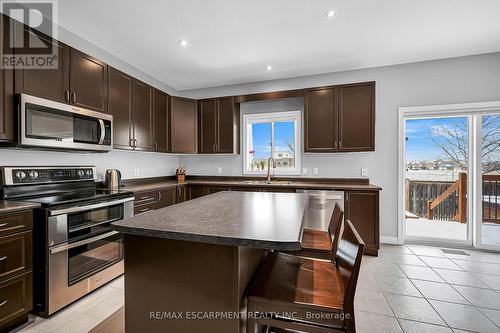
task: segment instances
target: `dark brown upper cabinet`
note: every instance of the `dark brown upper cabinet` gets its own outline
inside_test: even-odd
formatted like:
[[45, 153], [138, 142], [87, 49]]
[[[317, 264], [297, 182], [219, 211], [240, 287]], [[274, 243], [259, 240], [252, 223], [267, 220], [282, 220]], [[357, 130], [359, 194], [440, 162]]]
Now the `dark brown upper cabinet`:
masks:
[[[14, 142], [16, 139], [14, 108], [14, 79], [13, 70], [1, 68], [0, 71], [0, 142]], [[9, 18], [3, 15], [0, 15], [0, 27], [2, 27], [2, 38], [6, 37], [3, 34], [7, 31], [3, 28], [9, 24]]]
[[59, 102], [71, 104], [80, 107], [100, 112], [107, 112], [107, 92], [108, 66], [101, 61], [66, 45], [27, 26], [17, 21], [13, 20], [16, 27], [14, 31], [23, 31], [24, 37], [32, 35], [36, 35], [40, 39], [55, 46], [57, 50], [57, 57], [58, 65], [57, 69], [26, 69], [18, 68], [14, 70], [15, 92], [27, 94]]
[[[51, 44], [56, 47], [58, 65], [56, 69], [15, 69], [15, 89], [16, 93], [22, 93], [63, 103], [69, 103], [70, 96], [69, 79], [69, 61], [70, 47], [54, 39], [24, 25], [23, 29], [26, 34], [33, 33], [46, 42]], [[15, 24], [22, 25], [16, 21]]]
[[209, 100], [203, 100], [199, 102], [199, 122], [198, 126], [199, 130], [199, 153], [216, 153], [217, 131], [217, 99], [211, 99]]
[[103, 62], [72, 48], [70, 51], [70, 91], [71, 89], [70, 103], [77, 106], [101, 112], [107, 112], [107, 76], [108, 66]]
[[152, 125], [153, 117], [153, 88], [150, 86], [138, 80], [134, 80], [134, 106], [133, 110], [134, 114], [134, 148], [138, 150], [153, 150], [153, 129]]
[[239, 105], [235, 103], [233, 97], [203, 100], [199, 102], [199, 153], [239, 153]]
[[362, 83], [360, 84], [343, 85], [339, 87], [339, 151], [345, 152], [356, 151], [374, 151], [375, 131], [375, 87], [374, 83]]
[[133, 141], [134, 137], [133, 129], [134, 123], [133, 105], [134, 83], [134, 79], [130, 76], [110, 67], [108, 77], [108, 110], [109, 114], [113, 115], [113, 144], [114, 148], [127, 149], [133, 149], [134, 145]]
[[375, 150], [375, 82], [368, 82], [330, 87], [308, 89], [305, 94], [305, 111], [304, 115], [305, 125], [305, 152], [348, 152], [371, 151]]
[[233, 97], [218, 98], [218, 110], [217, 153], [230, 153], [239, 154], [239, 135], [240, 113], [239, 104], [236, 104]]
[[332, 87], [327, 88], [320, 88], [307, 90], [305, 95], [304, 104], [305, 138], [305, 152], [336, 152], [338, 147], [337, 140], [337, 119], [338, 115], [337, 90]]
[[171, 97], [170, 100], [171, 108], [170, 106], [171, 114], [171, 149], [173, 153], [197, 153], [197, 100], [175, 97]]
[[158, 152], [166, 152], [170, 151], [170, 128], [169, 120], [170, 116], [169, 107], [169, 95], [158, 90], [154, 88], [154, 106], [153, 110], [154, 118], [154, 150]]
[[152, 136], [153, 110], [153, 88], [143, 82], [136, 80], [130, 76], [115, 69], [110, 67], [108, 77], [108, 108], [109, 114], [113, 115], [113, 144], [114, 148], [123, 149], [148, 150], [153, 150]]

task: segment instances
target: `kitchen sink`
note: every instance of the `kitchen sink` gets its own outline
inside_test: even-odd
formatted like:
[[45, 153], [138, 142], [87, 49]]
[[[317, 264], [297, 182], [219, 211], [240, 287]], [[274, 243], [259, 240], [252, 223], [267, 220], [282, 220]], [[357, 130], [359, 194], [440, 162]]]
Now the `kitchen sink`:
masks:
[[271, 180], [271, 182], [269, 183], [265, 180], [246, 180], [248, 181], [243, 181], [243, 183], [248, 184], [254, 184], [263, 185], [261, 184], [268, 185], [272, 185], [274, 184], [278, 185], [282, 185], [293, 184], [293, 182], [292, 181], [278, 180]]

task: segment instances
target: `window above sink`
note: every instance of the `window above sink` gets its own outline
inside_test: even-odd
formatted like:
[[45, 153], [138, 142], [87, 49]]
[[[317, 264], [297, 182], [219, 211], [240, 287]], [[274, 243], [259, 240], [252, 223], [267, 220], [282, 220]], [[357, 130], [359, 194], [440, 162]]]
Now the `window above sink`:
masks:
[[271, 172], [276, 175], [300, 175], [301, 165], [301, 129], [302, 115], [301, 111], [286, 111], [281, 112], [250, 114], [243, 115], [243, 174], [267, 174], [268, 159], [272, 156], [277, 166]]

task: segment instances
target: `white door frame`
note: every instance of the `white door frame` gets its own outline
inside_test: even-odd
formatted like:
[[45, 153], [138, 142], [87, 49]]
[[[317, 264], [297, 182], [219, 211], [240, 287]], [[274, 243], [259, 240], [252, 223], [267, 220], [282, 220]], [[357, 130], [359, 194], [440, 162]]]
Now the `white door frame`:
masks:
[[[481, 139], [481, 126], [477, 116], [485, 114], [500, 113], [500, 101], [495, 101], [491, 102], [487, 102], [456, 104], [424, 106], [412, 107], [401, 107], [398, 111], [398, 243], [403, 244], [405, 240], [405, 181], [406, 176], [405, 157], [405, 120], [412, 118], [421, 118], [461, 116], [467, 116], [469, 120], [469, 175], [468, 198], [474, 197], [474, 191], [478, 191], [478, 187], [482, 184], [480, 168], [475, 168], [475, 163], [481, 156], [481, 150], [477, 151], [473, 148], [477, 141]], [[482, 203], [481, 196], [477, 196], [476, 200], [468, 200], [468, 240], [464, 242], [452, 241], [453, 245], [469, 246], [472, 245], [481, 248], [490, 248], [481, 243], [481, 227], [482, 223], [476, 223], [476, 228], [473, 228], [473, 220], [478, 221], [482, 221]], [[450, 240], [437, 238], [432, 241], [441, 244], [450, 244]]]

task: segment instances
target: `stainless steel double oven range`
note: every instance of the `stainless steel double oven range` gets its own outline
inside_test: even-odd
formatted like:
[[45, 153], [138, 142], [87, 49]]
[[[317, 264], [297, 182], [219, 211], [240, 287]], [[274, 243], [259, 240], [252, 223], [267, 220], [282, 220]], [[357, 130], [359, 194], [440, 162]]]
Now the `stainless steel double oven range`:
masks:
[[2, 167], [3, 199], [19, 200], [39, 203], [42, 207], [34, 210], [34, 254], [33, 258], [34, 276], [34, 307], [37, 314], [44, 316], [50, 315], [95, 289], [123, 274], [123, 254], [122, 235], [115, 231], [111, 230], [110, 223], [133, 215], [133, 192], [113, 191], [96, 187], [96, 167]]

